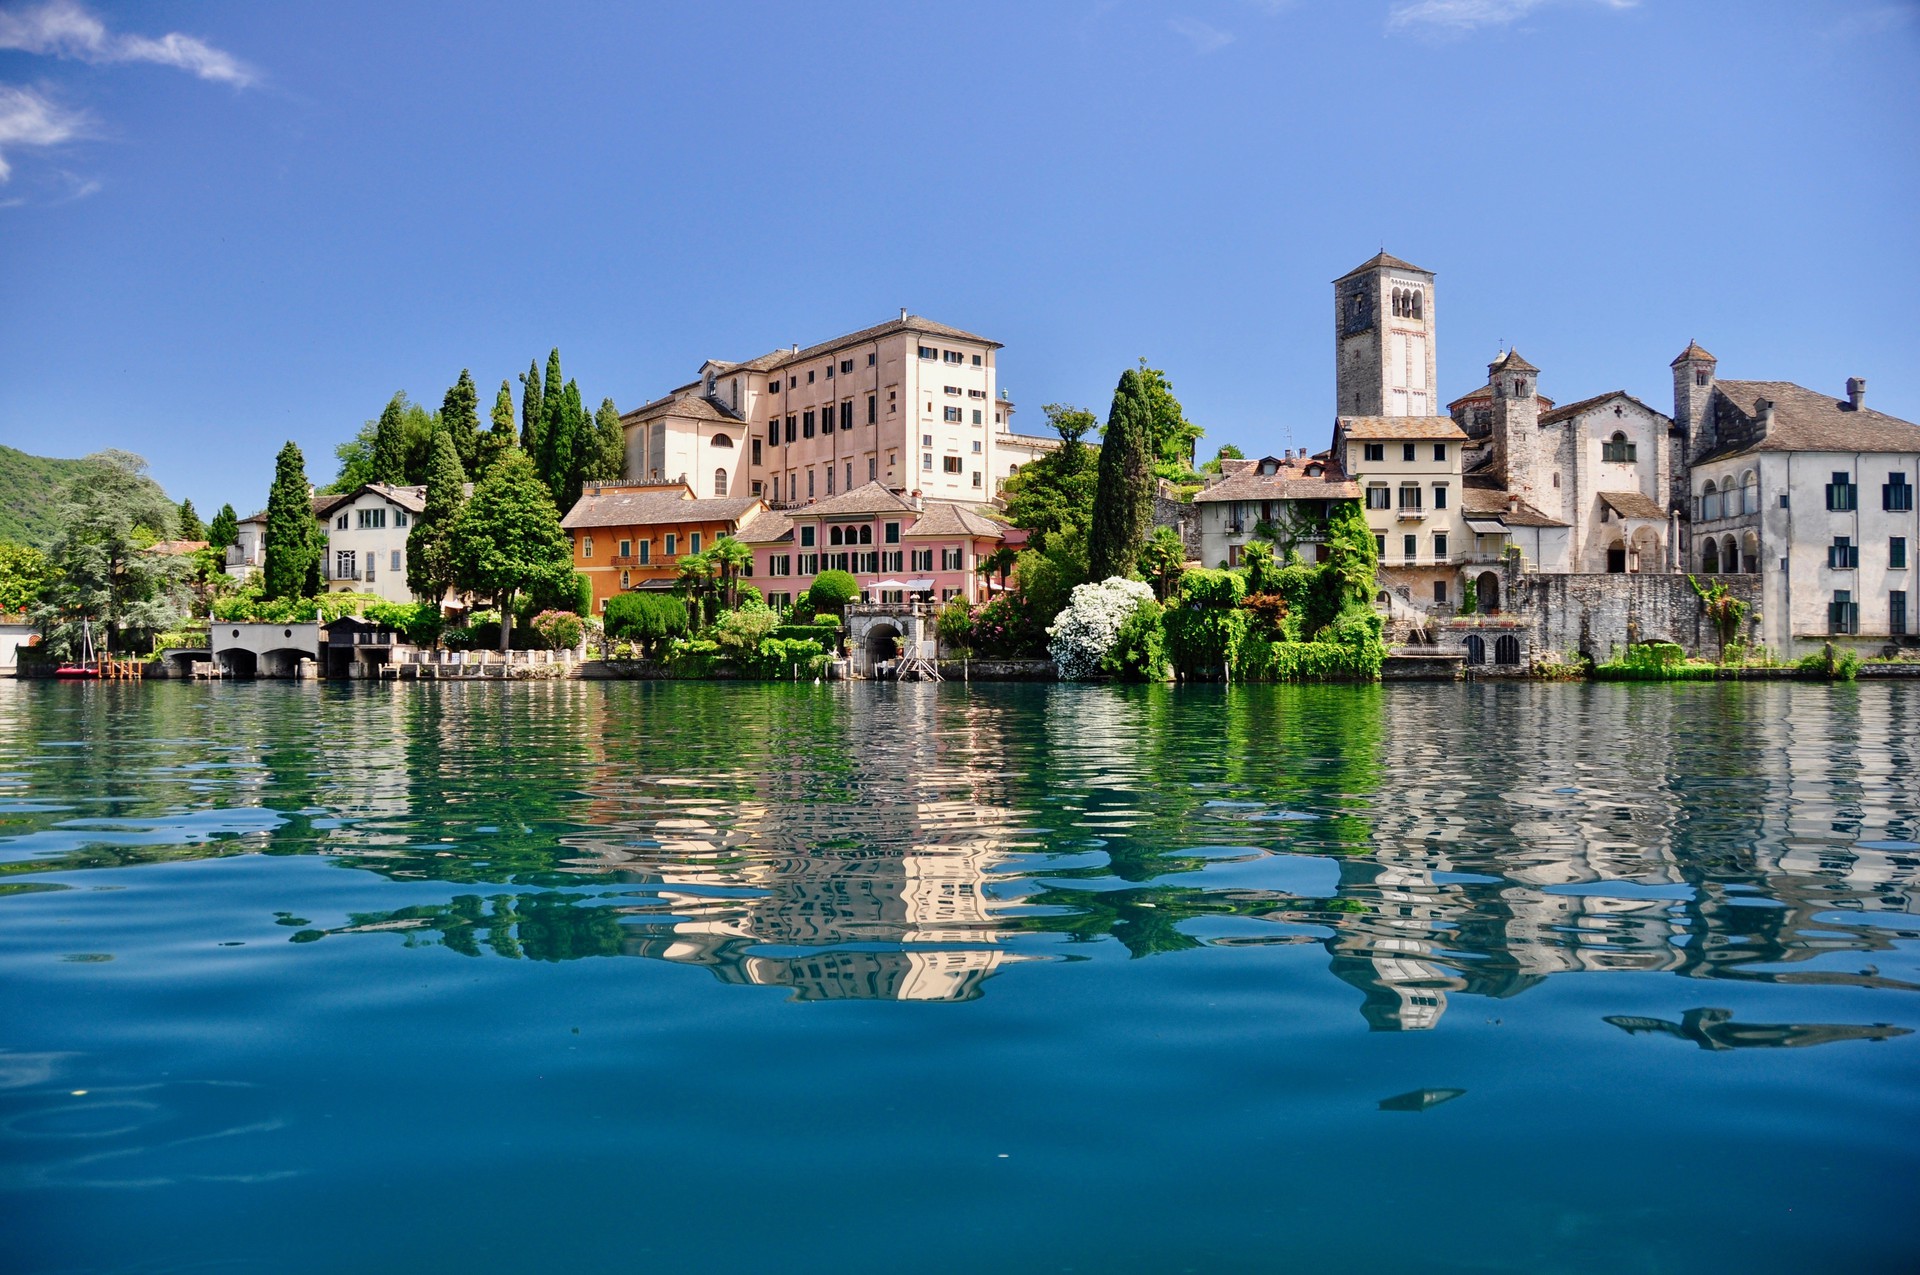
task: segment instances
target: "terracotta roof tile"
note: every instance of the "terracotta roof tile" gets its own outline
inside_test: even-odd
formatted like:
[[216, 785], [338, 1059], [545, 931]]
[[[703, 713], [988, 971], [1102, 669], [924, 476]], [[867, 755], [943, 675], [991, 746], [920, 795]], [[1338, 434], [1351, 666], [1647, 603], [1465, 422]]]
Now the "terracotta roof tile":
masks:
[[1539, 425], [1549, 425], [1572, 419], [1593, 408], [1616, 398], [1625, 399], [1643, 410], [1663, 420], [1671, 420], [1667, 416], [1624, 391], [1616, 390], [1581, 400], [1542, 414], [1539, 418]]
[[1849, 403], [1789, 382], [1722, 380], [1715, 383], [1716, 392], [1749, 419], [1758, 417], [1757, 401], [1763, 398], [1774, 403], [1774, 423], [1764, 439], [1749, 446], [1727, 445], [1701, 456], [1696, 464], [1747, 451], [1817, 451], [1920, 452], [1920, 426], [1870, 409], [1854, 410]]
[[1695, 341], [1690, 341], [1688, 347], [1670, 363], [1670, 367], [1675, 366], [1687, 361], [1696, 359], [1717, 363], [1717, 359], [1703, 348]]
[[684, 484], [609, 486], [597, 492], [587, 491], [560, 522], [564, 529], [622, 526], [666, 525], [699, 522], [724, 522], [739, 525], [750, 521], [762, 504], [759, 496], [695, 498]]
[[1337, 283], [1354, 276], [1378, 268], [1402, 269], [1428, 275], [1433, 273], [1382, 251], [1332, 282]]
[[1002, 528], [995, 522], [967, 508], [946, 502], [929, 502], [926, 508], [905, 533], [907, 537], [948, 536], [969, 536], [998, 539], [1002, 537]]
[[[1287, 459], [1265, 457], [1243, 462], [1222, 462], [1236, 464], [1236, 468], [1194, 495], [1195, 503], [1256, 500], [1325, 500], [1358, 499], [1361, 493], [1358, 484], [1348, 479], [1339, 465], [1320, 459]], [[1309, 477], [1307, 470], [1310, 465], [1321, 472]], [[1264, 474], [1259, 471], [1270, 464], [1275, 472]]]
[[1391, 440], [1444, 440], [1467, 441], [1467, 435], [1450, 416], [1397, 417], [1379, 416], [1352, 416], [1339, 418], [1338, 427], [1347, 439], [1368, 441]]
[[872, 481], [835, 496], [830, 496], [788, 511], [793, 518], [852, 516], [912, 511], [912, 506], [903, 498], [877, 481]]
[[1646, 518], [1665, 521], [1667, 515], [1654, 500], [1639, 491], [1613, 492], [1598, 492], [1599, 499], [1623, 517], [1636, 518]]

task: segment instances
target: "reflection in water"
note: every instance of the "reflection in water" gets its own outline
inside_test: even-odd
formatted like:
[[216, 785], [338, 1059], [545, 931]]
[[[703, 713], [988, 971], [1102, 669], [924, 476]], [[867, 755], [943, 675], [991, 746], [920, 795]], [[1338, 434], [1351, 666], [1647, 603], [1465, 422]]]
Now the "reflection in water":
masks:
[[[796, 999], [967, 1000], [1009, 965], [1074, 955], [1075, 946], [1112, 939], [1137, 958], [1208, 947], [1319, 943], [1372, 1030], [1432, 1029], [1459, 996], [1512, 998], [1558, 972], [1636, 970], [1688, 977], [1914, 989], [1861, 968], [1861, 957], [1920, 937], [1912, 896], [1920, 861], [1920, 803], [1909, 780], [1920, 691], [1901, 686], [1035, 688], [551, 684], [519, 687], [19, 687], [0, 696], [0, 893], [39, 874], [241, 853], [324, 856], [396, 882], [440, 885], [387, 910], [342, 916], [301, 897], [279, 901], [296, 943], [391, 933], [407, 945], [538, 961], [633, 955], [707, 968], [720, 982], [789, 988]], [[1611, 1018], [1630, 1030], [1663, 1030], [1714, 1048], [1883, 1036], [1882, 1028], [1741, 1025], [1697, 1009], [1681, 1024]]]
[[1740, 1023], [1732, 1020], [1732, 1011], [1718, 1008], [1696, 1008], [1685, 1012], [1681, 1024], [1655, 1018], [1628, 1016], [1609, 1016], [1604, 1020], [1630, 1033], [1664, 1034], [1695, 1042], [1702, 1049], [1720, 1051], [1741, 1048], [1800, 1047], [1846, 1040], [1882, 1040], [1909, 1034], [1911, 1030], [1882, 1023], [1869, 1025]]
[[1416, 1112], [1423, 1111], [1464, 1095], [1466, 1090], [1459, 1088], [1426, 1088], [1411, 1091], [1380, 1100], [1378, 1105], [1381, 1110]]

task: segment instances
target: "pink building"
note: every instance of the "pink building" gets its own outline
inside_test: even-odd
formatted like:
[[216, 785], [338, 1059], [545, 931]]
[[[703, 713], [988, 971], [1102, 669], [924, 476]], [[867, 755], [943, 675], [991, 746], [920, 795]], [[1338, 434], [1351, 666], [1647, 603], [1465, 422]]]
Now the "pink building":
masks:
[[901, 496], [877, 481], [793, 509], [765, 513], [737, 534], [754, 552], [754, 580], [772, 607], [784, 608], [806, 593], [819, 573], [836, 569], [852, 573], [870, 602], [943, 601], [956, 597], [979, 603], [987, 598], [986, 573], [981, 563], [1002, 543], [1002, 527], [980, 513], [956, 503]]

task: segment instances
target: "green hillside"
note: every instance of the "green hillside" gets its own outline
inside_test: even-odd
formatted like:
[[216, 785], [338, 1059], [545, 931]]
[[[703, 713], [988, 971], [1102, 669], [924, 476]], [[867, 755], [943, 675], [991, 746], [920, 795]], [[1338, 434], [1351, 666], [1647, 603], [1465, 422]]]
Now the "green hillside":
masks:
[[78, 459], [60, 459], [35, 456], [0, 444], [0, 542], [24, 543], [47, 549], [53, 531], [47, 516], [54, 490], [63, 482], [85, 469], [86, 462]]

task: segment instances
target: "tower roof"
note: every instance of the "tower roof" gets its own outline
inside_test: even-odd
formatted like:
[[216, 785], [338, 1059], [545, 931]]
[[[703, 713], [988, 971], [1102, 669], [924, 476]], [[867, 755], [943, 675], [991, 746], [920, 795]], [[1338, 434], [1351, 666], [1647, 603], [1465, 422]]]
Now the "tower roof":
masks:
[[1496, 374], [1503, 371], [1515, 371], [1538, 372], [1539, 369], [1519, 355], [1517, 350], [1509, 350], [1490, 365], [1490, 374]]
[[1406, 270], [1425, 275], [1431, 276], [1432, 272], [1390, 255], [1382, 251], [1359, 266], [1336, 279], [1336, 283], [1357, 275], [1378, 269], [1387, 268]]
[[1717, 363], [1717, 359], [1703, 348], [1695, 341], [1690, 340], [1688, 347], [1677, 357], [1672, 362], [1669, 366], [1677, 366], [1684, 362], [1693, 361], [1701, 361]]

